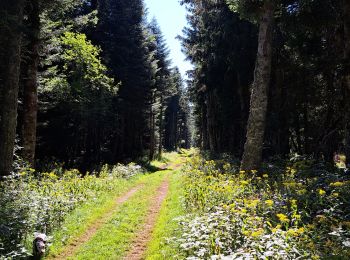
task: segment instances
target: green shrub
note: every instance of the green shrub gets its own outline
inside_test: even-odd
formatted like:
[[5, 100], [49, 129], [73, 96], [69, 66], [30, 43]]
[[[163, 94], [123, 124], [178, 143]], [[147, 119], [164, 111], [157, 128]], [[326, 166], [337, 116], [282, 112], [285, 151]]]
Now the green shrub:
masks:
[[175, 239], [176, 243], [189, 259], [220, 259], [225, 256], [229, 259], [241, 258], [276, 259], [294, 259], [298, 258], [313, 259], [332, 257], [338, 257], [346, 259], [350, 258], [350, 209], [347, 204], [350, 199], [350, 176], [343, 172], [335, 170], [330, 172], [326, 167], [311, 160], [305, 159], [294, 160], [284, 163], [285, 167], [269, 165], [266, 171], [261, 173], [254, 171], [248, 172], [238, 171], [236, 167], [222, 161], [207, 161], [196, 155], [187, 165], [186, 172], [184, 203], [189, 215], [181, 220], [183, 237]]
[[21, 171], [17, 174], [8, 177], [0, 183], [0, 257], [16, 258], [28, 256], [30, 252], [25, 249], [24, 244], [26, 240], [32, 241], [34, 232], [41, 232], [49, 235], [54, 230], [60, 227], [68, 214], [80, 205], [89, 200], [94, 200], [103, 193], [113, 191], [117, 185], [115, 184], [122, 178], [129, 178], [143, 172], [140, 166], [132, 164], [127, 166], [119, 165], [111, 167], [105, 166], [98, 175], [88, 174], [83, 177], [79, 171], [74, 169], [66, 171], [58, 170], [57, 172], [43, 173], [35, 173], [33, 169], [26, 169]]

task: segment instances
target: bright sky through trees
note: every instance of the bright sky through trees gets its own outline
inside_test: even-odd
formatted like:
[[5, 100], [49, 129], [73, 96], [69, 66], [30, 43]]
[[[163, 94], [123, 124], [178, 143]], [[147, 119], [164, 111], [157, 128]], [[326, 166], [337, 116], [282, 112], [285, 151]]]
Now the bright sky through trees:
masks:
[[182, 34], [182, 29], [187, 25], [186, 16], [186, 12], [185, 7], [180, 5], [179, 0], [145, 0], [146, 7], [148, 8], [149, 16], [150, 20], [155, 16], [159, 24], [164, 35], [168, 45], [171, 52], [170, 56], [173, 62], [173, 65], [178, 66], [182, 75], [184, 76], [186, 75], [186, 71], [192, 68], [191, 63], [185, 60], [185, 55], [181, 51], [181, 46], [180, 41], [176, 39], [176, 36]]

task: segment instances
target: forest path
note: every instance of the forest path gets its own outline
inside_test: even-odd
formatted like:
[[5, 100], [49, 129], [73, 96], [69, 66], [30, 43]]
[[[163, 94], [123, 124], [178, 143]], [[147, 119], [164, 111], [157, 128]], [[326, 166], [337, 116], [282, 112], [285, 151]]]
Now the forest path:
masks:
[[142, 181], [117, 198], [109, 211], [103, 214], [99, 219], [88, 226], [84, 233], [65, 246], [62, 252], [56, 255], [47, 257], [50, 259], [127, 259], [129, 260], [144, 259], [163, 204], [167, 197], [169, 189], [169, 186], [172, 182], [172, 174], [183, 166], [186, 160], [185, 156], [174, 153], [168, 155], [167, 163], [156, 162], [156, 166], [159, 170], [145, 176]]
[[[148, 248], [148, 244], [151, 240], [152, 234], [158, 219], [162, 205], [168, 194], [169, 190], [169, 178], [168, 173], [164, 180], [157, 190], [157, 193], [151, 198], [152, 202], [148, 209], [147, 216], [143, 225], [141, 229], [137, 233], [134, 238], [129, 249], [123, 259], [124, 260], [141, 260], [145, 258], [145, 254]], [[169, 170], [171, 175], [175, 171], [182, 167], [186, 160], [182, 157], [177, 156], [172, 160], [159, 168], [163, 171]]]
[[89, 226], [83, 235], [73, 240], [70, 244], [66, 246], [65, 250], [60, 254], [48, 259], [66, 259], [74, 256], [77, 251], [83, 244], [87, 242], [96, 234], [99, 229], [109, 221], [115, 212], [116, 208], [121, 204], [125, 202], [130, 198], [145, 185], [141, 183], [131, 189], [127, 192], [116, 199], [112, 209], [104, 214], [103, 216]]
[[129, 251], [124, 259], [127, 260], [137, 260], [142, 259], [147, 249], [147, 245], [151, 238], [152, 232], [156, 223], [158, 214], [159, 215], [162, 204], [167, 195], [169, 188], [169, 180], [170, 179], [166, 178], [158, 189], [156, 195], [152, 199], [152, 203], [148, 210], [147, 216], [144, 224], [141, 230], [139, 230], [135, 237], [134, 241], [133, 241]]

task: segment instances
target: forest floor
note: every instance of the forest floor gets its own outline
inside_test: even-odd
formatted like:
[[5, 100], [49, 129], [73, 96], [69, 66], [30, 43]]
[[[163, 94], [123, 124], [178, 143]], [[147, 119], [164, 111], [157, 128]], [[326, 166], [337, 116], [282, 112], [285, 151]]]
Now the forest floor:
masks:
[[[186, 155], [174, 153], [165, 156], [166, 162], [153, 162], [152, 166], [160, 170], [146, 175], [142, 178], [134, 183], [128, 190], [114, 198], [112, 204], [106, 209], [102, 209], [100, 214], [94, 221], [87, 223], [82, 223], [82, 231], [75, 235], [66, 244], [52, 249], [46, 259], [147, 259], [160, 259], [153, 254], [159, 254], [158, 250], [160, 246], [160, 241], [157, 234], [159, 228], [166, 229], [161, 226], [167, 224], [170, 216], [169, 212], [179, 209], [179, 201], [177, 201], [178, 207], [174, 207], [172, 202], [178, 195], [179, 189], [173, 187], [180, 184], [177, 182], [180, 180], [179, 173], [186, 160]], [[152, 251], [152, 247], [157, 249]], [[172, 228], [171, 225], [166, 228]], [[168, 209], [171, 205], [172, 209]]]

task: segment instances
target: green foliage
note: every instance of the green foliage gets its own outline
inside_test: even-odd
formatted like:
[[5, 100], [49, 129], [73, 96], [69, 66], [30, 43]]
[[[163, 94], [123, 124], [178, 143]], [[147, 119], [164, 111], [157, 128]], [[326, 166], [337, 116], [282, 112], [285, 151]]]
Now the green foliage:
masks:
[[260, 12], [265, 0], [225, 0], [232, 11], [240, 14], [242, 18], [257, 22]]
[[175, 243], [180, 244], [179, 250], [185, 253], [186, 257], [199, 257], [219, 259], [225, 255], [231, 258], [246, 257], [255, 257], [259, 259], [274, 258], [294, 259], [298, 257], [313, 259], [332, 257], [348, 258], [350, 254], [349, 244], [350, 230], [348, 223], [349, 208], [344, 204], [349, 198], [348, 190], [350, 182], [347, 175], [340, 172], [328, 172], [323, 168], [307, 161], [290, 162], [287, 168], [280, 168], [270, 165], [264, 174], [258, 175], [256, 171], [248, 172], [237, 172], [233, 166], [227, 163], [202, 160], [199, 156], [190, 161], [186, 171], [187, 177], [185, 184], [185, 206], [189, 214], [182, 219], [183, 233], [180, 238], [175, 239]]
[[59, 39], [52, 39], [52, 42], [60, 52], [51, 57], [53, 58], [57, 64], [58, 60], [63, 65], [57, 65], [50, 67], [47, 73], [43, 76], [42, 81], [43, 90], [51, 91], [62, 94], [67, 98], [67, 90], [73, 99], [84, 101], [89, 100], [93, 101], [91, 95], [105, 92], [115, 96], [117, 89], [113, 79], [107, 76], [107, 69], [102, 63], [99, 57], [101, 50], [95, 46], [87, 39], [85, 34], [69, 32], [65, 32]]
[[116, 93], [116, 89], [113, 85], [113, 79], [106, 76], [107, 68], [102, 64], [100, 58], [99, 60], [100, 49], [93, 45], [87, 40], [86, 35], [78, 33], [66, 32], [61, 38], [62, 46], [64, 50], [62, 57], [65, 63], [63, 67], [64, 74], [67, 75], [71, 82], [72, 87], [89, 88], [96, 90], [104, 89], [112, 93]]
[[[61, 169], [48, 173], [34, 173], [34, 169], [24, 169], [17, 175], [11, 176], [0, 183], [0, 201], [2, 206], [0, 210], [1, 215], [0, 224], [1, 231], [0, 240], [1, 245], [0, 255], [5, 257], [14, 258], [27, 255], [31, 253], [31, 243], [34, 232], [41, 232], [50, 235], [60, 227], [69, 214], [75, 209], [97, 198], [114, 192], [127, 183], [124, 179], [143, 173], [139, 166], [134, 165], [126, 166], [120, 165], [112, 167], [110, 171], [108, 167], [104, 167], [99, 174], [100, 177], [94, 174], [89, 174], [81, 178], [81, 173], [77, 170], [72, 170], [66, 171]], [[25, 240], [29, 240], [28, 248], [24, 248]]]
[[[111, 77], [107, 76], [107, 68], [101, 61], [100, 54], [101, 50], [88, 40], [85, 34], [69, 32], [65, 32], [51, 39], [51, 49], [45, 62], [47, 69], [40, 76], [40, 99], [45, 102], [40, 115], [47, 120], [38, 131], [46, 133], [42, 136], [42, 141], [38, 147], [38, 158], [45, 159], [50, 156], [54, 156], [68, 164], [72, 157], [75, 161], [79, 157], [80, 162], [68, 165], [78, 167], [84, 166], [89, 167], [102, 163], [111, 162], [106, 159], [101, 160], [102, 152], [108, 149], [111, 135], [115, 133], [116, 115], [113, 102], [117, 95], [118, 86]], [[58, 133], [57, 127], [60, 127], [60, 133]], [[41, 150], [46, 156], [41, 156]], [[61, 140], [56, 137], [61, 135]]]

